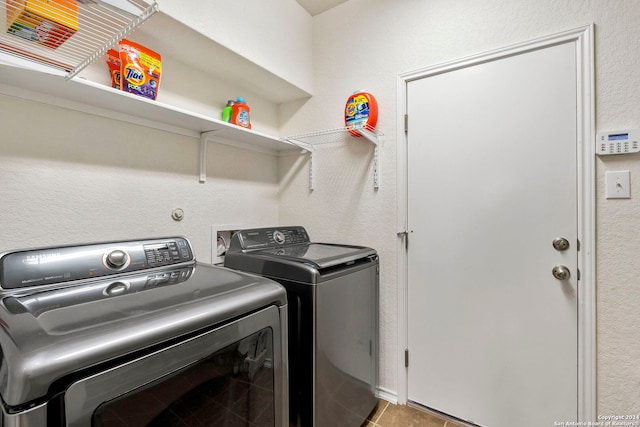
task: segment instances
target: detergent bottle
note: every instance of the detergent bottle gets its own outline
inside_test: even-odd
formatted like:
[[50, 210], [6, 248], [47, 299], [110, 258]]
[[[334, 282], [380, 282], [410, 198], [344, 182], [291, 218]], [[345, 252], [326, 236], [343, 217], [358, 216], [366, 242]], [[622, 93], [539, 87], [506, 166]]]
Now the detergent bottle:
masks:
[[344, 117], [346, 126], [350, 134], [356, 137], [360, 137], [361, 135], [357, 128], [375, 128], [378, 117], [378, 108], [377, 101], [372, 94], [364, 91], [356, 91], [349, 97], [345, 106], [345, 113]]
[[232, 107], [231, 123], [246, 128], [251, 129], [250, 116], [250, 107], [246, 103], [245, 99], [239, 96]]
[[222, 121], [229, 123], [231, 120], [233, 110], [232, 108], [235, 102], [236, 101], [230, 100], [228, 100], [226, 106], [223, 108], [222, 113]]

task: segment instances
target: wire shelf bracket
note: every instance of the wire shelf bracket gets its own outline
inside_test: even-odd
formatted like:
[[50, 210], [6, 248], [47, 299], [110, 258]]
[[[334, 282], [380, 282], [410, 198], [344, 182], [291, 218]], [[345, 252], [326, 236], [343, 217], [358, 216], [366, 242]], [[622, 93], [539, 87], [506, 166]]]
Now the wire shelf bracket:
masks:
[[379, 150], [383, 143], [383, 133], [379, 131], [375, 128], [365, 124], [366, 125], [359, 125], [322, 130], [301, 134], [294, 135], [282, 138], [282, 140], [302, 147], [307, 147], [304, 150], [309, 153], [310, 158], [309, 175], [309, 189], [313, 191], [316, 187], [316, 163], [314, 160], [314, 155], [317, 146], [343, 141], [345, 136], [364, 137], [373, 144], [374, 148], [373, 183], [374, 190], [378, 190], [380, 186], [380, 173]]

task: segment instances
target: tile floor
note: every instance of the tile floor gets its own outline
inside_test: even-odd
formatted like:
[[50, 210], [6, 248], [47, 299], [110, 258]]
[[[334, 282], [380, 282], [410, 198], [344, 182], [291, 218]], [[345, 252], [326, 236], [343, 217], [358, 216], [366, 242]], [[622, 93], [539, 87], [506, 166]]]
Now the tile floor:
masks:
[[425, 411], [420, 409], [405, 405], [397, 405], [381, 399], [376, 408], [370, 415], [367, 421], [361, 427], [464, 427], [464, 425]]

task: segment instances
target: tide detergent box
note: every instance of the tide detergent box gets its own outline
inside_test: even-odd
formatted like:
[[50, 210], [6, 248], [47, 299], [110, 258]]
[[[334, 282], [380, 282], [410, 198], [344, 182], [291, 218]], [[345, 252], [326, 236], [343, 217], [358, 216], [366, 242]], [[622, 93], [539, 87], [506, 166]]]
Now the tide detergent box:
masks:
[[56, 49], [70, 37], [78, 31], [78, 3], [74, 0], [6, 0], [6, 19], [7, 33], [15, 35], [29, 41], [40, 44], [52, 49]]

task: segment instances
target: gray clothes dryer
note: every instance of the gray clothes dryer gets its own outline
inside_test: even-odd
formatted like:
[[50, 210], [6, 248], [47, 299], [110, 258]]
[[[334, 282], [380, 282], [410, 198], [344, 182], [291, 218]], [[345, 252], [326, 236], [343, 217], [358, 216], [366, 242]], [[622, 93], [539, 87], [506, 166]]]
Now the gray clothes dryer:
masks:
[[376, 250], [365, 247], [310, 242], [307, 232], [302, 226], [241, 230], [233, 236], [224, 261], [225, 267], [253, 273], [275, 280], [286, 288], [289, 314], [289, 361], [290, 421], [292, 426], [313, 427], [360, 427], [377, 403], [375, 392], [377, 383], [379, 262]]

